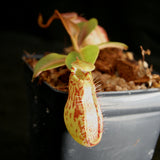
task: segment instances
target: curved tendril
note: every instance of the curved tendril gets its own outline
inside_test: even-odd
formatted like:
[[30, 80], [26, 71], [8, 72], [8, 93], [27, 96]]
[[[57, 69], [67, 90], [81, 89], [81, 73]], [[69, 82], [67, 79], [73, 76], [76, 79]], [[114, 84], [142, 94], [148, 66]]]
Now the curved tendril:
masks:
[[39, 13], [38, 20], [38, 25], [43, 28], [46, 28], [50, 26], [52, 22], [52, 21], [59, 18], [55, 13], [50, 17], [46, 23], [45, 25], [43, 22], [43, 17], [41, 13]]

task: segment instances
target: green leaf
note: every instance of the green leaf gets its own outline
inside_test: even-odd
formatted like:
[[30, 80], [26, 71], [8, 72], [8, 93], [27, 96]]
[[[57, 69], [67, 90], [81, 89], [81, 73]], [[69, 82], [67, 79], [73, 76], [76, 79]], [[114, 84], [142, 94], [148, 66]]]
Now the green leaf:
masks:
[[99, 49], [97, 45], [89, 45], [87, 46], [83, 48], [82, 48], [80, 52], [83, 60], [84, 61], [94, 64], [95, 63], [99, 53]]
[[73, 65], [70, 65], [78, 59], [82, 60], [81, 59], [80, 54], [78, 52], [74, 51], [73, 51], [69, 53], [66, 58], [65, 63], [69, 70], [70, 69], [71, 71], [72, 66]]
[[78, 26], [80, 30], [81, 30], [83, 26], [86, 22], [80, 22], [76, 24], [78, 25]]
[[66, 55], [63, 55], [55, 53], [51, 53], [47, 55], [40, 59], [37, 63], [34, 69], [33, 78], [36, 78], [41, 72], [55, 68], [65, 65], [65, 63]]
[[120, 42], [116, 42], [108, 41], [110, 42], [106, 42], [99, 44], [98, 43], [98, 47], [101, 49], [108, 48], [117, 48], [127, 50], [128, 48], [129, 47], [125, 44]]
[[83, 42], [86, 37], [95, 29], [98, 24], [98, 23], [97, 19], [93, 18], [89, 20], [90, 21], [84, 22], [79, 24], [80, 30], [80, 32], [78, 38], [78, 45], [80, 46]]
[[70, 71], [72, 67], [72, 63], [76, 61], [77, 59], [81, 59], [80, 54], [78, 52], [74, 51], [73, 51], [71, 52], [67, 55], [67, 57], [65, 63], [69, 70], [70, 68]]

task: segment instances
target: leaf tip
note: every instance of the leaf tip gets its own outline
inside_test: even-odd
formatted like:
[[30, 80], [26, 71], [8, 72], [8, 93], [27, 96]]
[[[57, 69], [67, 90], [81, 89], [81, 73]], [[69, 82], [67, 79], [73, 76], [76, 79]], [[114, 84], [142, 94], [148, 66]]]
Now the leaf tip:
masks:
[[33, 72], [32, 79], [31, 81], [33, 82], [39, 75], [41, 73], [37, 73]]

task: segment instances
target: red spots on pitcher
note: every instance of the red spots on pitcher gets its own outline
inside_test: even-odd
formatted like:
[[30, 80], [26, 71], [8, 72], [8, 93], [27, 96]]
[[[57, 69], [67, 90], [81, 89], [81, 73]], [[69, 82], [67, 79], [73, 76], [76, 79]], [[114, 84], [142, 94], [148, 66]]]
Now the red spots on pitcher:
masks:
[[81, 108], [82, 106], [77, 105], [76, 109], [75, 107], [74, 116], [74, 120], [75, 122], [78, 118], [79, 120], [79, 116], [83, 116], [84, 114], [84, 112]]
[[95, 86], [92, 79], [91, 73], [80, 73], [83, 77], [84, 78], [80, 79], [82, 77], [76, 75], [76, 70], [72, 68], [69, 81], [69, 93], [67, 102], [64, 111], [64, 118], [67, 129], [71, 135], [75, 140], [76, 141], [82, 145], [89, 147], [91, 147], [97, 145], [100, 141], [102, 136], [103, 128], [103, 117], [97, 99], [95, 90]]

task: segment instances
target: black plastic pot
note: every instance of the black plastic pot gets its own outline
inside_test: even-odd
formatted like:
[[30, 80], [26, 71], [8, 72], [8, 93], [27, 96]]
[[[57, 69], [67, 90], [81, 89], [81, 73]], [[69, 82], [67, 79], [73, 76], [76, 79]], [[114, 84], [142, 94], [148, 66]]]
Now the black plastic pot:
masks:
[[156, 144], [160, 131], [160, 89], [151, 89], [130, 91], [112, 92], [104, 92], [96, 93], [100, 102], [104, 118], [104, 131], [102, 141], [96, 146], [92, 148], [87, 148], [82, 146], [75, 142], [67, 131], [64, 124], [63, 117], [63, 112], [67, 97], [66, 93], [55, 90], [46, 83], [38, 85], [37, 81], [31, 83], [32, 69], [25, 63], [26, 79], [30, 104], [30, 115], [31, 151], [31, 160], [41, 160], [39, 159], [47, 160], [151, 160], [154, 153]]

